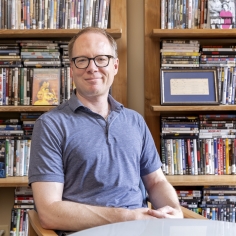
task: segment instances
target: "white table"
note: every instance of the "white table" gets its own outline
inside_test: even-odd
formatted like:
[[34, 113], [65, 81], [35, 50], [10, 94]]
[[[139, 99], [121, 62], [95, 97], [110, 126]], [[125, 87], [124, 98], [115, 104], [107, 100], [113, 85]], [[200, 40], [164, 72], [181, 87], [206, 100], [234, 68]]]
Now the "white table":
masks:
[[131, 221], [119, 223], [110, 224], [89, 229], [77, 232], [70, 235], [71, 236], [236, 236], [236, 223], [208, 220], [182, 219], [153, 219], [151, 220], [147, 220]]

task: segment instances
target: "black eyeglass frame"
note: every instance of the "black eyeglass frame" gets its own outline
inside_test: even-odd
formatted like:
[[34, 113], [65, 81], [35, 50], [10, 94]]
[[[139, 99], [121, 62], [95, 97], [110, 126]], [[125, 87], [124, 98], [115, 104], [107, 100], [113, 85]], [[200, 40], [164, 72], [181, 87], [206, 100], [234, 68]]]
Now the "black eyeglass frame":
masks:
[[[72, 58], [71, 61], [73, 61], [76, 68], [81, 69], [86, 69], [89, 65], [91, 60], [93, 60], [96, 66], [99, 68], [107, 67], [109, 64], [111, 58], [115, 58], [114, 56], [110, 55], [97, 55], [96, 57], [92, 58], [91, 58], [84, 56], [80, 56]], [[75, 60], [78, 58], [85, 58], [89, 60], [88, 63], [88, 65], [86, 67], [82, 68], [77, 67], [77, 66], [75, 62]], [[96, 63], [95, 58], [96, 58], [100, 56], [106, 56], [108, 57], [108, 61], [107, 65], [103, 66], [98, 66]]]

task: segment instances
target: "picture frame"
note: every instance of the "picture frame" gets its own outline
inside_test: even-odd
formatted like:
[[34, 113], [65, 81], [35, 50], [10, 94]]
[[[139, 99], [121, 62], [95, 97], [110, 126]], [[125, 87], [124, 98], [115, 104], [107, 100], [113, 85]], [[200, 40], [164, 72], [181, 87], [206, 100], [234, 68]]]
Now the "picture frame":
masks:
[[161, 105], [219, 105], [219, 97], [217, 71], [216, 69], [184, 69], [186, 70], [178, 69], [161, 69], [161, 82], [160, 86], [161, 90]]
[[59, 105], [60, 103], [60, 96], [61, 72], [60, 68], [33, 68], [33, 74], [32, 95], [32, 105]]

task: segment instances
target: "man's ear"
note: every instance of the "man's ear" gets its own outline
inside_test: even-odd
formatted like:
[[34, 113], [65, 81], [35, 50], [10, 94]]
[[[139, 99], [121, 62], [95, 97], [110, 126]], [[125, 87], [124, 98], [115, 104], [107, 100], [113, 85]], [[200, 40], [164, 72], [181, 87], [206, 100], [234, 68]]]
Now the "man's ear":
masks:
[[119, 63], [119, 59], [117, 58], [115, 58], [114, 61], [114, 74], [115, 76], [118, 72]]

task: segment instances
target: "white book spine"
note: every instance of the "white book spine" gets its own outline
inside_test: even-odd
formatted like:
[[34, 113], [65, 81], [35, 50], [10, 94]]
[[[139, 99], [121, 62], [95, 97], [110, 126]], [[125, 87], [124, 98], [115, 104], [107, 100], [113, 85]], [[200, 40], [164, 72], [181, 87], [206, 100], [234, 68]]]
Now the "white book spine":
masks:
[[197, 158], [198, 160], [197, 153], [197, 139], [193, 139], [193, 143], [194, 157], [194, 175], [198, 175], [198, 161]]
[[228, 70], [229, 68], [228, 67], [224, 67], [224, 77], [223, 86], [222, 90], [223, 88], [222, 97], [222, 101], [221, 102], [222, 104], [226, 104], [226, 98], [227, 88], [227, 84]]
[[25, 140], [20, 140], [20, 149], [19, 158], [20, 156], [19, 165], [19, 176], [24, 176], [25, 160]]
[[48, 25], [48, 0], [45, 0], [45, 7], [43, 8], [45, 8], [44, 23], [44, 29], [47, 29]]
[[166, 0], [161, 0], [161, 29], [165, 29], [166, 28], [165, 25], [165, 17], [166, 11], [165, 13], [166, 7], [165, 8]]
[[183, 175], [183, 164], [182, 149], [182, 140], [180, 139], [178, 139], [178, 147], [179, 151], [178, 149], [179, 155], [179, 161], [178, 159], [179, 165], [179, 169], [178, 173], [179, 175]]
[[15, 22], [16, 24], [16, 0], [12, 0], [11, 5], [11, 29], [16, 29]]
[[27, 68], [23, 68], [23, 74], [24, 72], [23, 77], [24, 91], [23, 100], [23, 104], [26, 105], [27, 105]]
[[106, 5], [106, 0], [104, 0], [103, 6], [102, 15], [101, 28], [104, 28], [105, 19]]
[[192, 0], [188, 0], [188, 28], [191, 29], [192, 25]]
[[88, 24], [90, 28], [92, 25], [92, 15], [94, 4], [93, 5], [94, 0], [90, 0], [89, 9], [89, 24]]
[[16, 151], [15, 149], [16, 157], [16, 163], [15, 176], [20, 176], [20, 140], [16, 140]]
[[0, 105], [3, 105], [3, 68], [0, 68]]

